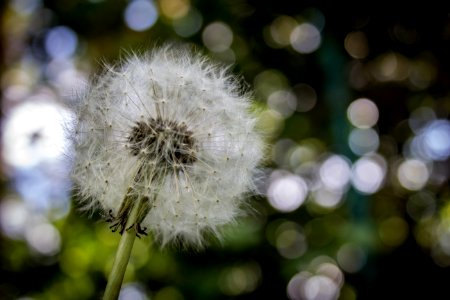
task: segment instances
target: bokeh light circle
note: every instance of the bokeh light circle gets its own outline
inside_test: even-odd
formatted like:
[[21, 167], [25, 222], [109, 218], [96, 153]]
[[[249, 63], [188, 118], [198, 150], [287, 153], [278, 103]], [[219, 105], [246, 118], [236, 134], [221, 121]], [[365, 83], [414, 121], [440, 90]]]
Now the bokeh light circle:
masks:
[[314, 108], [317, 102], [317, 94], [313, 87], [307, 84], [301, 83], [295, 86], [294, 85], [293, 91], [296, 96], [297, 100], [298, 101], [296, 110], [300, 112], [305, 112], [309, 111]]
[[148, 29], [154, 25], [158, 18], [158, 12], [153, 2], [149, 0], [134, 0], [129, 3], [125, 10], [124, 15], [124, 19], [127, 26], [131, 29], [135, 31], [144, 31]]
[[325, 187], [331, 190], [344, 190], [350, 179], [350, 163], [345, 157], [337, 155], [331, 155], [321, 164], [319, 172], [320, 178]]
[[298, 52], [304, 54], [308, 54], [313, 52], [318, 49], [321, 43], [321, 34], [319, 30], [315, 25], [308, 23], [304, 23], [295, 27], [291, 33], [290, 38], [291, 46]]
[[4, 125], [3, 140], [3, 157], [7, 164], [16, 167], [30, 167], [42, 162], [49, 161], [53, 161], [60, 158], [63, 154], [68, 145], [68, 141], [65, 137], [64, 126], [71, 117], [71, 113], [66, 109], [52, 102], [28, 101], [18, 106], [11, 112]]
[[208, 49], [214, 52], [221, 52], [225, 51], [230, 48], [233, 41], [233, 33], [229, 26], [222, 22], [213, 22], [206, 26], [203, 31], [202, 38], [203, 42]]
[[269, 186], [267, 194], [269, 202], [274, 208], [282, 212], [291, 212], [295, 210], [301, 206], [305, 200], [307, 195], [308, 190], [306, 182], [300, 177], [295, 175], [285, 175], [273, 179]]
[[358, 128], [369, 128], [373, 126], [377, 123], [379, 116], [379, 112], [377, 107], [374, 102], [366, 98], [361, 98], [352, 102], [349, 106], [347, 110], [347, 116], [352, 125]]
[[325, 299], [329, 300], [336, 299], [339, 294], [339, 288], [335, 282], [327, 276], [320, 275], [316, 275], [307, 279], [303, 287], [303, 292], [306, 299]]
[[421, 134], [422, 140], [422, 147], [427, 158], [434, 160], [446, 160], [450, 155], [450, 121], [440, 119], [442, 120], [436, 120], [431, 122], [426, 126]]
[[286, 90], [279, 90], [274, 92], [268, 97], [267, 102], [269, 107], [274, 110], [278, 112], [285, 118], [287, 118], [291, 116], [295, 110], [297, 105], [297, 99], [294, 93], [290, 91]]
[[366, 129], [354, 128], [351, 132], [349, 136], [349, 146], [353, 153], [358, 155], [362, 155], [373, 152], [377, 150], [379, 146], [379, 138], [378, 134], [374, 129], [370, 128]]
[[401, 163], [398, 168], [397, 175], [400, 185], [409, 190], [413, 190], [413, 191], [422, 189], [425, 185], [429, 179], [430, 173], [426, 164], [426, 163], [418, 159], [407, 159]]
[[76, 33], [71, 29], [65, 26], [58, 26], [51, 29], [46, 33], [44, 45], [46, 51], [51, 58], [62, 59], [68, 58], [72, 56], [75, 52], [77, 48], [78, 43], [78, 39]]
[[365, 251], [359, 246], [356, 244], [349, 243], [342, 245], [339, 249], [337, 253], [337, 260], [341, 268], [345, 271], [349, 273], [355, 273], [361, 270], [361, 269], [365, 264], [367, 259], [367, 255]]
[[376, 157], [364, 156], [355, 162], [352, 168], [352, 183], [355, 189], [364, 194], [372, 194], [379, 190], [384, 182], [386, 171], [386, 164], [384, 160], [380, 157]]

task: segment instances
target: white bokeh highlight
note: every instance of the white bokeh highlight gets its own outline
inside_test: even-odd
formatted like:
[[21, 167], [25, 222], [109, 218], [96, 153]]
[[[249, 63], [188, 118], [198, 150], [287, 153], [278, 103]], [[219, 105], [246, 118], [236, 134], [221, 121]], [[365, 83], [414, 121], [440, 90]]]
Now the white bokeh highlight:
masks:
[[302, 23], [294, 28], [290, 34], [290, 38], [291, 46], [298, 52], [304, 54], [308, 54], [313, 52], [318, 49], [321, 43], [321, 34], [319, 30], [315, 25], [308, 23]]
[[355, 189], [364, 194], [372, 194], [378, 191], [381, 187], [384, 181], [386, 172], [386, 163], [381, 156], [370, 157], [372, 156], [363, 156], [355, 162], [352, 168], [352, 175], [351, 180], [353, 185]]
[[339, 155], [332, 155], [324, 161], [320, 167], [319, 172], [320, 177], [321, 181], [326, 188], [335, 191], [339, 191], [345, 189], [350, 179], [351, 172], [349, 160], [344, 157]]
[[281, 212], [291, 212], [297, 209], [302, 205], [306, 198], [308, 192], [308, 188], [306, 182], [300, 177], [296, 175], [289, 174], [278, 177], [272, 180], [270, 184], [267, 192], [269, 203], [276, 209]]
[[8, 165], [19, 168], [31, 167], [43, 162], [50, 162], [59, 159], [63, 154], [69, 143], [65, 136], [64, 126], [71, 117], [71, 113], [65, 108], [53, 102], [35, 101], [29, 101], [20, 105], [13, 109], [5, 121], [3, 135], [3, 158]]
[[347, 110], [347, 116], [352, 125], [356, 127], [365, 129], [373, 127], [378, 121], [379, 117], [379, 112], [377, 107], [374, 102], [366, 98], [359, 98], [352, 102], [349, 106]]
[[407, 159], [400, 164], [397, 171], [397, 175], [400, 185], [406, 189], [414, 191], [422, 189], [426, 184], [428, 180], [430, 175], [430, 171], [427, 166], [425, 162], [417, 159]]

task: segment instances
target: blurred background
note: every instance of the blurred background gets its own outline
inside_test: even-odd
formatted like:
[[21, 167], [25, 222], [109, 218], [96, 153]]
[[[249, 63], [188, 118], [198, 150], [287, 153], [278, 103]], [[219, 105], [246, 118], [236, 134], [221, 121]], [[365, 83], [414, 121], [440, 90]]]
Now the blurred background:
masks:
[[180, 300], [185, 299], [367, 299], [446, 298], [450, 276], [450, 201], [449, 178], [450, 134], [450, 21], [448, 8], [407, 7], [397, 11], [388, 6], [381, 8], [330, 5], [324, 1], [190, 0], [141, 0], [127, 1], [89, 0], [8, 0], [0, 3], [1, 37], [0, 57], [1, 121], [0, 253], [1, 268], [0, 299], [97, 299], [103, 292], [120, 235], [111, 233], [104, 221], [79, 213], [70, 192], [69, 165], [65, 159], [64, 125], [71, 116], [70, 106], [92, 77], [101, 70], [103, 62], [113, 63], [130, 51], [142, 52], [167, 41], [191, 43], [218, 61], [233, 65], [233, 72], [240, 74], [254, 91], [255, 108], [268, 145], [263, 180], [257, 181], [261, 194], [251, 200], [255, 213], [224, 229], [224, 243], [213, 242], [206, 250], [198, 252], [170, 249], [160, 250], [146, 237], [136, 242], [120, 299]]

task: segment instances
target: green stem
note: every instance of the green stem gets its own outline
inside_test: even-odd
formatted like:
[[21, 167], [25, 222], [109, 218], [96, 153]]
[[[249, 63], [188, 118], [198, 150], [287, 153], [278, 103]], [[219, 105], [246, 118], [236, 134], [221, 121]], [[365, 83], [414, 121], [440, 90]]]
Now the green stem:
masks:
[[136, 235], [136, 229], [135, 225], [144, 199], [138, 199], [134, 204], [128, 217], [125, 229], [121, 237], [116, 255], [111, 272], [109, 276], [108, 281], [103, 298], [105, 300], [114, 300], [118, 298], [126, 269], [130, 256], [133, 246]]

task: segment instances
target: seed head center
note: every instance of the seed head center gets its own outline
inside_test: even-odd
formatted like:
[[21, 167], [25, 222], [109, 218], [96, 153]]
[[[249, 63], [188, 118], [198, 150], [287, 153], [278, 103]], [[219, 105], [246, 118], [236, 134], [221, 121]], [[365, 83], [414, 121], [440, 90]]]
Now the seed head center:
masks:
[[195, 140], [192, 135], [193, 134], [184, 123], [180, 123], [173, 121], [160, 118], [150, 118], [146, 121], [140, 121], [135, 123], [131, 130], [127, 140], [131, 154], [135, 156], [139, 156], [164, 165], [167, 169], [176, 168], [191, 164], [196, 161], [195, 148]]

